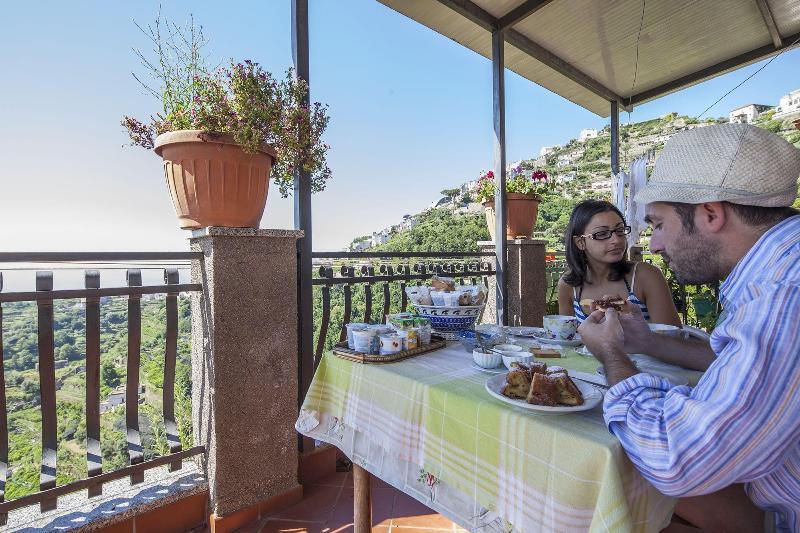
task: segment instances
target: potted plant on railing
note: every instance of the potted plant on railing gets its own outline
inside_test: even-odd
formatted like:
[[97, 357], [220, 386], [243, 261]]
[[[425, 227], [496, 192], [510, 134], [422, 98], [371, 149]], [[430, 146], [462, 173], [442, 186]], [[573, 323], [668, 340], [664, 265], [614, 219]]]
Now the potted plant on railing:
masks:
[[[506, 234], [508, 239], [521, 238], [530, 238], [535, 227], [538, 213], [538, 206], [544, 195], [552, 191], [554, 183], [549, 178], [546, 172], [539, 170], [533, 171], [529, 177], [521, 167], [521, 165], [511, 169], [506, 180], [506, 201], [507, 213]], [[482, 172], [479, 181], [477, 196], [478, 201], [484, 206], [487, 224], [489, 228], [490, 235], [494, 236], [495, 228], [495, 213], [494, 209], [495, 189], [494, 172]]]
[[161, 99], [164, 110], [145, 123], [127, 116], [121, 121], [131, 137], [131, 144], [154, 150], [163, 159], [165, 176], [181, 228], [192, 229], [209, 226], [258, 227], [264, 210], [271, 175], [283, 197], [287, 197], [293, 185], [295, 169], [302, 169], [311, 174], [312, 192], [323, 190], [332, 173], [326, 163], [327, 145], [320, 139], [329, 121], [325, 106], [315, 103], [309, 107], [303, 104], [308, 85], [288, 71], [284, 80], [280, 82], [254, 62], [247, 60], [211, 71], [204, 66], [200, 50], [204, 44], [202, 33], [192, 25], [186, 30], [170, 24], [163, 40], [160, 20], [154, 26], [142, 29], [155, 44], [156, 61], [148, 61], [141, 52], [136, 51], [158, 84], [157, 90], [140, 81], [147, 90]]

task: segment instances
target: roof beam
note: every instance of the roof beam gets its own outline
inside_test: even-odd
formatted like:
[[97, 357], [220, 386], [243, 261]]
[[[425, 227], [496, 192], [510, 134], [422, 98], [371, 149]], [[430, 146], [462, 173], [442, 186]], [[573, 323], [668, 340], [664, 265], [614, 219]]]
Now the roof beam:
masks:
[[623, 98], [558, 56], [515, 30], [506, 30], [505, 41], [535, 59], [577, 83], [595, 94], [600, 96], [609, 101], [618, 101], [624, 107]]
[[[558, 56], [515, 30], [509, 29], [503, 32], [505, 41], [540, 62], [575, 82], [591, 92], [605, 99], [620, 102], [620, 107], [627, 110], [626, 104], [620, 96]], [[470, 20], [489, 32], [497, 31], [499, 20], [470, 0], [438, 0], [438, 2]]]
[[630, 98], [630, 104], [635, 105], [656, 98], [714, 76], [737, 68], [746, 64], [760, 60], [797, 45], [800, 40], [800, 32], [783, 39], [783, 43], [791, 43], [787, 45], [783, 44], [779, 49], [774, 48], [773, 44], [766, 45], [751, 51], [742, 54], [674, 80], [635, 95]]
[[775, 20], [767, 3], [766, 0], [755, 0], [756, 3], [760, 11], [773, 42], [775, 49], [780, 49], [783, 45], [781, 36], [777, 27]]
[[553, 0], [526, 0], [525, 2], [508, 12], [497, 20], [498, 29], [503, 30], [511, 27], [523, 20], [551, 2]]
[[494, 32], [497, 28], [497, 19], [489, 13], [469, 0], [437, 0], [442, 4], [473, 22], [489, 32]]

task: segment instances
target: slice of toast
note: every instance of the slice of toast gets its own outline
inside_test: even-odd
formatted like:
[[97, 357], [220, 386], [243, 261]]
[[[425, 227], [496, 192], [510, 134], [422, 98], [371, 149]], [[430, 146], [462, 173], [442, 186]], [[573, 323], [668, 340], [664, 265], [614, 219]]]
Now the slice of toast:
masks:
[[539, 358], [560, 358], [561, 354], [558, 350], [547, 348], [537, 348], [531, 347], [529, 351]]
[[581, 392], [571, 379], [567, 375], [560, 373], [549, 376], [555, 381], [558, 392], [558, 403], [570, 406], [578, 406], [583, 404], [584, 400]]
[[547, 406], [554, 406], [558, 403], [559, 397], [559, 391], [555, 380], [543, 373], [535, 373], [533, 377], [529, 393], [526, 398], [526, 401], [531, 404]]

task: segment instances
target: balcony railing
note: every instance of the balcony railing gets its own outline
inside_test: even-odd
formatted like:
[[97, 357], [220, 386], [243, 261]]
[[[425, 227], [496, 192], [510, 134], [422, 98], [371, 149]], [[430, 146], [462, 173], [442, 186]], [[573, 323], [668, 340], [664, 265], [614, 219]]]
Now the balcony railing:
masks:
[[[76, 268], [75, 263], [96, 265], [104, 269], [113, 264], [139, 262], [152, 270], [152, 261], [170, 264], [163, 271], [163, 284], [143, 285], [141, 268], [127, 268], [126, 273], [126, 286], [100, 287], [100, 269], [87, 269], [84, 273], [84, 289], [54, 289], [53, 270], [36, 270], [35, 292], [2, 292], [2, 272], [0, 272], [0, 355], [3, 351], [2, 325], [4, 304], [15, 302], [35, 302], [37, 308], [38, 364], [41, 416], [41, 459], [38, 491], [9, 501], [5, 501], [8, 467], [20, 467], [9, 462], [9, 431], [4, 364], [0, 364], [0, 524], [5, 524], [9, 511], [39, 502], [41, 512], [56, 508], [58, 496], [85, 489], [90, 497], [100, 495], [106, 482], [129, 476], [132, 484], [143, 482], [145, 470], [168, 464], [171, 469], [180, 469], [182, 459], [202, 453], [205, 448], [198, 446], [182, 449], [175, 418], [175, 375], [178, 341], [178, 297], [179, 293], [203, 290], [201, 284], [180, 284], [177, 263], [202, 258], [202, 253], [189, 252], [184, 253], [0, 253], [0, 263], [68, 263], [67, 268]], [[85, 308], [85, 408], [87, 477], [63, 484], [57, 484], [58, 465], [56, 460], [59, 440], [57, 421], [54, 300], [81, 299]], [[103, 471], [102, 463], [100, 405], [101, 297], [127, 297], [127, 368], [125, 394], [125, 440], [129, 466], [112, 471]], [[139, 425], [140, 360], [142, 343], [142, 295], [165, 294], [165, 330], [163, 389], [163, 420], [168, 448], [168, 454], [150, 459], [145, 458]]]
[[[461, 284], [482, 282], [488, 285], [488, 277], [495, 275], [492, 263], [485, 259], [495, 256], [493, 252], [317, 252], [312, 254], [314, 260], [316, 276], [312, 283], [320, 292], [315, 294], [315, 304], [319, 303], [314, 313], [316, 337], [314, 361], [316, 367], [323, 353], [335, 343], [346, 339], [346, 324], [353, 320], [385, 323], [385, 314], [407, 311], [408, 301], [405, 289], [408, 284], [418, 284], [437, 275], [455, 278]], [[379, 302], [375, 302], [375, 288], [379, 291]], [[332, 318], [337, 324], [331, 329]]]

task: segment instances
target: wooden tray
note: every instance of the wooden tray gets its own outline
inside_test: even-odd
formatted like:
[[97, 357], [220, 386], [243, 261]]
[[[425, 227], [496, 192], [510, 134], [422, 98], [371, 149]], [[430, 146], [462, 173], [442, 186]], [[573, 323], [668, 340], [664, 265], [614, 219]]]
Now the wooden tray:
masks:
[[390, 363], [413, 357], [446, 347], [446, 340], [438, 335], [432, 335], [430, 344], [409, 350], [404, 350], [394, 354], [388, 355], [374, 355], [366, 354], [349, 349], [346, 341], [335, 344], [332, 350], [335, 356], [347, 360], [364, 364], [379, 363]]

